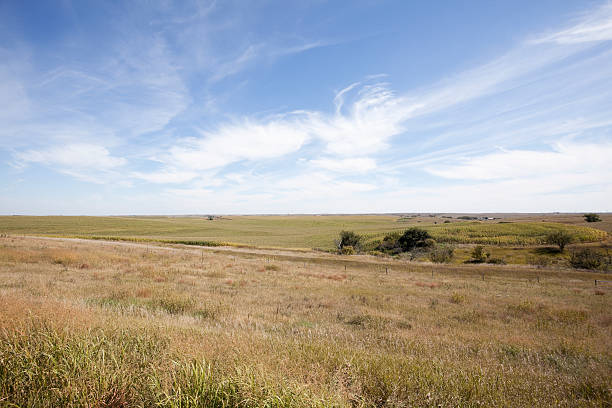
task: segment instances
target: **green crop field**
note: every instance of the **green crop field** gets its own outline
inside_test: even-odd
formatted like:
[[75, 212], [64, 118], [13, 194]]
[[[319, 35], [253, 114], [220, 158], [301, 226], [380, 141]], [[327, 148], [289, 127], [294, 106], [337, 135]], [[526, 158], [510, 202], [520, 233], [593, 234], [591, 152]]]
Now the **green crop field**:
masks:
[[107, 237], [193, 241], [242, 244], [267, 247], [332, 249], [338, 233], [342, 230], [353, 230], [364, 235], [371, 246], [388, 232], [405, 230], [413, 225], [428, 230], [438, 242], [468, 244], [505, 245], [541, 245], [545, 236], [552, 231], [563, 230], [572, 234], [577, 242], [595, 242], [606, 238], [607, 232], [589, 227], [549, 222], [454, 221], [445, 224], [442, 218], [423, 217], [406, 220], [392, 215], [370, 215], [366, 216], [235, 216], [212, 220], [202, 217], [34, 217], [24, 216], [0, 217], [0, 233], [62, 236]]
[[545, 236], [552, 231], [563, 230], [572, 234], [577, 242], [591, 242], [603, 240], [608, 236], [606, 232], [588, 227], [548, 222], [522, 222], [456, 221], [446, 224], [425, 218], [406, 221], [396, 216], [375, 215], [369, 216], [235, 216], [212, 220], [199, 217], [32, 217], [26, 216], [0, 217], [0, 233], [63, 236], [111, 237], [216, 242], [287, 248], [312, 248], [331, 249], [340, 230], [353, 230], [366, 236], [371, 245], [389, 232], [403, 230], [412, 226], [418, 226], [429, 231], [438, 242], [498, 245], [541, 245]]

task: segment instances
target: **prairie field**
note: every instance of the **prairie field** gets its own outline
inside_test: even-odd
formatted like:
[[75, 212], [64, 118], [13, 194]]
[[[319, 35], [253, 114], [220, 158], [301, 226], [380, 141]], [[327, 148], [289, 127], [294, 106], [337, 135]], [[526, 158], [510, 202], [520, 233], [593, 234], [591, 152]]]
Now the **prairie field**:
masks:
[[612, 288], [609, 275], [578, 270], [510, 265], [442, 265], [368, 256], [339, 256], [320, 252], [260, 251], [243, 248], [202, 248], [180, 245], [23, 237], [11, 235], [0, 238], [0, 407], [42, 407], [75, 406], [104, 407], [472, 407], [483, 406], [532, 407], [607, 407], [612, 405]]
[[525, 246], [542, 244], [547, 233], [555, 231], [566, 231], [574, 235], [576, 242], [598, 242], [607, 238], [606, 230], [599, 228], [612, 226], [612, 215], [604, 214], [602, 223], [584, 223], [580, 214], [562, 216], [552, 215], [543, 220], [543, 215], [531, 216], [510, 215], [500, 215], [499, 219], [488, 221], [465, 221], [456, 217], [426, 216], [403, 217], [392, 215], [229, 216], [211, 220], [204, 217], [91, 217], [52, 216], [48, 217], [13, 216], [0, 217], [0, 233], [113, 239], [120, 238], [138, 240], [161, 240], [191, 243], [244, 245], [248, 246], [330, 250], [335, 248], [334, 241], [341, 230], [354, 230], [366, 238], [367, 244], [371, 247], [387, 233], [417, 226], [426, 230], [439, 242], [463, 244], [483, 244], [501, 246]]

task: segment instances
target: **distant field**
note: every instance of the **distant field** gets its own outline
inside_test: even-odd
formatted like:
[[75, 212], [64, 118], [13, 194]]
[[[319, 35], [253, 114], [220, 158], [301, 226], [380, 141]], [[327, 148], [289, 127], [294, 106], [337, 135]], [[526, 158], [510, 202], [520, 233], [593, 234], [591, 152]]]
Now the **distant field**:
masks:
[[213, 220], [197, 217], [30, 217], [24, 216], [0, 217], [0, 233], [65, 236], [122, 237], [195, 241], [225, 242], [267, 247], [332, 249], [338, 233], [342, 230], [352, 230], [365, 235], [371, 246], [390, 231], [400, 231], [413, 226], [418, 226], [429, 231], [437, 241], [462, 244], [513, 245], [540, 245], [547, 233], [557, 230], [564, 230], [573, 234], [577, 242], [590, 242], [599, 241], [607, 237], [604, 231], [581, 225], [541, 222], [537, 219], [516, 221], [465, 221], [436, 217], [417, 217], [406, 220], [397, 216], [377, 215], [373, 216], [234, 216]]

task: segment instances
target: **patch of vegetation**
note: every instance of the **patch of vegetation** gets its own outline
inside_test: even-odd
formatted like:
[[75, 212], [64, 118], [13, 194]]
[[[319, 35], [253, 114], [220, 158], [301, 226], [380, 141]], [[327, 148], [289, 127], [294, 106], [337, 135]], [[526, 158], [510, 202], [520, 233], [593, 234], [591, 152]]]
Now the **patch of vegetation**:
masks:
[[546, 222], [534, 222], [530, 223], [522, 222], [505, 223], [499, 222], [495, 223], [481, 222], [465, 222], [461, 223], [441, 224], [422, 227], [428, 231], [437, 242], [472, 244], [505, 246], [512, 245], [537, 245], [546, 243], [546, 238], [548, 234], [560, 231], [573, 235], [574, 242], [590, 242], [601, 241], [607, 237], [607, 233], [593, 228]]
[[545, 241], [547, 244], [554, 245], [558, 246], [560, 252], [564, 251], [565, 246], [573, 242], [574, 238], [571, 234], [566, 231], [558, 230], [560, 231], [551, 232], [546, 236]]
[[472, 263], [476, 264], [480, 263], [499, 264], [506, 264], [506, 261], [502, 258], [496, 257], [492, 257], [491, 253], [485, 250], [484, 246], [478, 245], [471, 250], [470, 254], [470, 258], [464, 262], [467, 263]]
[[188, 314], [196, 317], [211, 318], [215, 318], [218, 313], [217, 309], [204, 304], [199, 304], [189, 297], [166, 294], [159, 296], [135, 297], [125, 292], [120, 291], [116, 291], [105, 297], [89, 299], [88, 303], [94, 305], [111, 308], [119, 309], [124, 311], [133, 312], [140, 310], [145, 310], [151, 312], [157, 312], [161, 311], [171, 315], [179, 315]]
[[461, 304], [465, 302], [465, 296], [456, 292], [455, 292], [451, 295], [450, 302], [456, 304]]
[[403, 251], [407, 252], [417, 248], [431, 247], [435, 242], [427, 231], [420, 228], [408, 228], [399, 238], [397, 242]]
[[352, 231], [346, 231], [344, 230], [340, 232], [339, 237], [336, 241], [336, 246], [339, 252], [346, 254], [351, 254], [361, 249], [362, 236]]
[[490, 255], [490, 253], [486, 252], [485, 251], [483, 246], [479, 245], [475, 247], [474, 247], [471, 253], [471, 257], [469, 261], [471, 263], [482, 263], [486, 261], [486, 260]]
[[600, 222], [601, 220], [599, 214], [593, 213], [587, 213], [583, 216], [586, 222]]
[[414, 227], [406, 230], [402, 233], [396, 231], [385, 235], [382, 241], [377, 248], [378, 250], [392, 254], [398, 254], [404, 252], [408, 252], [419, 249], [432, 247], [435, 243], [430, 234], [424, 229]]
[[454, 248], [449, 245], [436, 245], [429, 251], [428, 256], [431, 261], [437, 263], [448, 263], [452, 261], [454, 254]]
[[612, 258], [608, 252], [608, 254], [604, 254], [596, 249], [587, 247], [587, 248], [578, 249], [571, 251], [569, 259], [570, 265], [575, 268], [607, 271], [612, 269]]
[[[234, 375], [226, 375], [214, 369], [211, 365], [201, 361], [183, 362], [169, 354], [165, 340], [153, 333], [143, 330], [109, 330], [93, 329], [85, 333], [59, 331], [46, 326], [34, 325], [21, 332], [0, 332], [0, 405], [50, 408], [70, 406], [107, 407], [155, 406], [168, 408], [177, 407], [273, 407], [286, 408], [334, 406], [333, 402], [323, 404], [302, 391], [293, 390], [280, 384], [272, 385], [263, 378], [246, 370], [237, 371]], [[165, 364], [172, 359], [173, 365]]]

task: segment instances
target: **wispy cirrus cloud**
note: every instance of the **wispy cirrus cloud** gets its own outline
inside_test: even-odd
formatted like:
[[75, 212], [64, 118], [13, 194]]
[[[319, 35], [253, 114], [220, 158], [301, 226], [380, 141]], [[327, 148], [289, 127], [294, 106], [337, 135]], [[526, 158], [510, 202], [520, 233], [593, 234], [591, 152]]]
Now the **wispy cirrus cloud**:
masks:
[[109, 181], [109, 179], [117, 179], [118, 175], [117, 171], [128, 163], [124, 157], [113, 156], [104, 146], [82, 143], [76, 143], [60, 146], [56, 146], [44, 149], [32, 150], [16, 153], [14, 165], [18, 167], [22, 167], [31, 164], [43, 165], [54, 168], [58, 171], [72, 176], [82, 180], [97, 183], [103, 183]]
[[376, 162], [374, 159], [366, 157], [348, 158], [334, 158], [324, 157], [322, 158], [312, 160], [308, 162], [315, 167], [336, 172], [347, 173], [366, 173], [376, 169]]
[[286, 45], [277, 45], [269, 43], [258, 43], [248, 44], [241, 52], [236, 55], [225, 57], [210, 66], [211, 74], [209, 81], [216, 82], [232, 76], [244, 71], [258, 63], [264, 62], [271, 63], [276, 59], [282, 57], [300, 53], [317, 48], [323, 47], [336, 43], [334, 42], [312, 41], [310, 42], [302, 42]]
[[426, 169], [433, 174], [448, 179], [480, 180], [515, 179], [529, 177], [539, 177], [560, 174], [588, 174], [592, 182], [609, 180], [612, 173], [612, 163], [609, 158], [612, 157], [612, 144], [583, 144], [571, 143], [567, 144], [559, 143], [550, 150], [507, 150], [459, 160], [454, 164]]
[[574, 44], [578, 43], [606, 41], [612, 40], [612, 2], [608, 2], [601, 6], [595, 13], [589, 12], [580, 17], [576, 23], [568, 28], [538, 37], [532, 42], [539, 43], [552, 42], [560, 44]]

